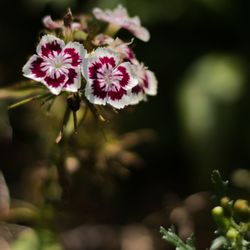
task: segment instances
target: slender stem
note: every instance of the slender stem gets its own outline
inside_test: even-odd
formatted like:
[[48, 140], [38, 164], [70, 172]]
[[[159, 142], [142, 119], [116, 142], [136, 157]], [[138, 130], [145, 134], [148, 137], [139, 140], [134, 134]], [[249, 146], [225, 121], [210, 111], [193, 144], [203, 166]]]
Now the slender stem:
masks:
[[77, 115], [76, 111], [72, 111], [73, 115], [74, 131], [76, 134], [77, 132]]
[[52, 94], [49, 93], [44, 93], [46, 94], [41, 94], [33, 96], [34, 97], [27, 98], [23, 100], [13, 104], [8, 107], [8, 109], [12, 109], [27, 103], [31, 101], [47, 97], [48, 96]]

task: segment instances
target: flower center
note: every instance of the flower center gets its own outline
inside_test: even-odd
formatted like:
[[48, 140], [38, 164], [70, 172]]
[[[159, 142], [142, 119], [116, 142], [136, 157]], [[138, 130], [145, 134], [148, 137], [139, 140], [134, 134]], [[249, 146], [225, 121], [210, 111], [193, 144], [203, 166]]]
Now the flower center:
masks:
[[62, 67], [62, 63], [56, 62], [54, 65], [55, 69], [60, 69]]
[[106, 74], [104, 76], [104, 81], [109, 85], [111, 85], [113, 82], [113, 76], [112, 72], [106, 72]]

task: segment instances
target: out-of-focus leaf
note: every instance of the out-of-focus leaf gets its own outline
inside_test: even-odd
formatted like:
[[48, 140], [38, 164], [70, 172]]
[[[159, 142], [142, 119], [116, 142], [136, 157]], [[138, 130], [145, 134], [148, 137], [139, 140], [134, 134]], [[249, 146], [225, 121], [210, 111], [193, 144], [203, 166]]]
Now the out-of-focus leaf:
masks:
[[250, 181], [249, 183], [250, 177], [250, 171], [246, 169], [236, 169], [232, 174], [232, 183], [236, 186], [240, 188], [246, 189], [246, 190], [250, 191]]
[[210, 250], [217, 250], [222, 249], [222, 248], [225, 244], [226, 246], [227, 240], [224, 236], [221, 236], [219, 237], [214, 240], [213, 241], [211, 245]]
[[17, 240], [12, 244], [11, 249], [12, 250], [62, 250], [62, 248], [57, 240], [55, 235], [51, 231], [43, 229], [43, 230], [36, 231], [31, 229], [28, 229], [21, 233]]
[[9, 117], [8, 117], [6, 104], [4, 102], [0, 101], [0, 144], [5, 141], [6, 142], [10, 142], [12, 139], [12, 128], [9, 121]]
[[9, 213], [10, 205], [10, 197], [9, 190], [4, 177], [3, 173], [0, 170], [0, 218], [3, 217], [4, 217]]
[[0, 88], [0, 100], [3, 99], [13, 99], [24, 98], [30, 95], [32, 95], [37, 94], [41, 92], [46, 88], [41, 84], [34, 83], [30, 81], [25, 81], [23, 82], [19, 82], [9, 87], [4, 88]]
[[164, 229], [166, 228], [160, 227], [160, 233], [162, 234], [162, 238], [176, 247], [176, 250], [195, 250], [194, 244], [194, 240], [193, 237], [188, 239], [186, 243], [184, 243], [174, 231], [174, 230], [170, 228], [168, 230]]
[[218, 116], [217, 111], [218, 104], [224, 104], [222, 105], [232, 104], [240, 98], [242, 93], [246, 78], [246, 69], [244, 61], [240, 57], [232, 55], [216, 54], [208, 54], [200, 59], [192, 66], [191, 66], [186, 75], [179, 93], [179, 100], [181, 116], [186, 131], [190, 136], [198, 138], [206, 136], [210, 134], [217, 124], [217, 120]]

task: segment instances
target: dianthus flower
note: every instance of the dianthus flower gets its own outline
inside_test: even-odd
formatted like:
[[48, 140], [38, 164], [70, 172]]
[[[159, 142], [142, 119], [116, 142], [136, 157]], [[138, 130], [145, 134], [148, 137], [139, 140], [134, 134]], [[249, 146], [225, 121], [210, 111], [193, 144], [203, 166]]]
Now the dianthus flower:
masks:
[[[52, 20], [51, 16], [47, 15], [49, 16], [45, 16], [42, 20], [43, 23], [46, 28], [51, 30], [58, 29], [63, 29], [65, 28], [64, 23], [64, 21], [62, 20], [55, 20], [57, 21]], [[80, 30], [82, 28], [81, 23], [77, 22], [73, 22], [70, 24], [70, 28], [73, 30]]]
[[134, 58], [135, 60], [135, 55], [131, 48], [128, 46], [133, 42], [127, 42], [127, 43], [122, 41], [121, 39], [117, 38], [111, 43], [110, 43], [108, 47], [113, 49], [117, 53], [119, 54], [122, 61], [127, 61], [131, 62]]
[[103, 10], [99, 8], [95, 8], [93, 9], [93, 13], [96, 18], [96, 19], [104, 21], [109, 23], [112, 25], [117, 26], [117, 27], [126, 29], [131, 32], [134, 36], [143, 41], [146, 42], [150, 39], [150, 35], [148, 30], [145, 28], [141, 26], [141, 24], [140, 20], [138, 16], [133, 17], [129, 17], [129, 16], [126, 9], [122, 5], [118, 5], [113, 11], [108, 9], [107, 10]]
[[85, 62], [83, 66], [83, 74], [86, 78], [87, 82], [85, 90], [85, 94], [87, 98], [91, 103], [100, 105], [104, 105], [109, 104], [115, 108], [120, 109], [130, 104], [130, 92], [132, 88], [138, 84], [138, 80], [134, 76], [132, 71], [130, 62], [125, 62], [121, 63], [118, 55], [113, 50], [106, 48], [98, 48], [91, 54]]
[[157, 94], [157, 85], [158, 83], [154, 73], [146, 68], [143, 63], [140, 63], [134, 60], [133, 66], [132, 67], [138, 80], [138, 84], [132, 88], [131, 93], [131, 99], [130, 104], [136, 104], [142, 100], [146, 100], [146, 95], [150, 95], [153, 96]]
[[64, 41], [52, 35], [44, 35], [41, 40], [37, 47], [37, 55], [33, 55], [28, 61], [23, 68], [23, 75], [27, 77], [36, 81], [42, 82], [53, 94], [57, 95], [63, 90], [71, 92], [76, 92], [80, 88], [81, 84], [81, 64], [85, 57], [85, 50], [83, 46], [77, 42], [70, 42], [65, 45]]
[[123, 42], [121, 39], [117, 38], [115, 39], [107, 35], [103, 34], [98, 34], [92, 41], [92, 43], [97, 46], [107, 46], [107, 47], [112, 49], [117, 53], [119, 54], [121, 61], [130, 61], [133, 59], [135, 59], [135, 55], [131, 48], [128, 46], [133, 42]]
[[96, 35], [92, 41], [92, 43], [96, 46], [102, 46], [111, 44], [114, 40], [113, 38], [108, 35], [101, 33], [97, 35], [97, 37]]

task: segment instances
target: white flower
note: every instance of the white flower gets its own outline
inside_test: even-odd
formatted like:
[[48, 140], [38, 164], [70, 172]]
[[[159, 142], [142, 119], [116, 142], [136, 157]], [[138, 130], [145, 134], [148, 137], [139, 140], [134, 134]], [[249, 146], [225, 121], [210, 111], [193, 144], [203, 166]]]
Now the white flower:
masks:
[[37, 55], [33, 55], [23, 67], [23, 75], [31, 79], [41, 82], [48, 87], [53, 94], [57, 95], [63, 90], [71, 92], [77, 92], [81, 85], [81, 64], [85, 57], [86, 52], [83, 46], [77, 42], [70, 42], [65, 45], [64, 41], [52, 35], [44, 35], [41, 40], [37, 47]]
[[110, 9], [104, 10], [99, 9], [101, 8], [95, 8], [93, 9], [93, 13], [96, 18], [96, 19], [104, 21], [118, 26], [125, 29], [129, 30], [134, 36], [143, 41], [146, 42], [150, 39], [150, 35], [148, 30], [145, 28], [141, 26], [140, 20], [138, 16], [134, 17], [129, 17], [126, 9], [122, 5], [118, 5], [114, 10], [108, 10]]
[[93, 53], [89, 55], [88, 59], [83, 66], [83, 74], [87, 81], [85, 92], [86, 97], [91, 103], [100, 105], [104, 105], [109, 104], [114, 107], [118, 109], [123, 108], [130, 103], [130, 90], [138, 84], [138, 80], [134, 76], [131, 69], [131, 64], [127, 62], [120, 63], [119, 57], [113, 50], [106, 48], [97, 48]]
[[131, 93], [131, 100], [130, 104], [136, 104], [142, 100], [146, 100], [146, 95], [156, 96], [157, 92], [157, 88], [158, 82], [156, 78], [154, 73], [146, 68], [143, 63], [138, 63], [138, 62], [134, 60], [132, 68], [138, 80], [138, 84], [132, 88]]
[[[45, 16], [42, 20], [43, 23], [46, 28], [51, 30], [58, 29], [65, 29], [63, 20], [55, 20], [57, 21], [52, 20], [51, 16]], [[72, 30], [80, 30], [82, 28], [80, 23], [78, 22], [72, 22], [70, 27], [71, 27]]]

